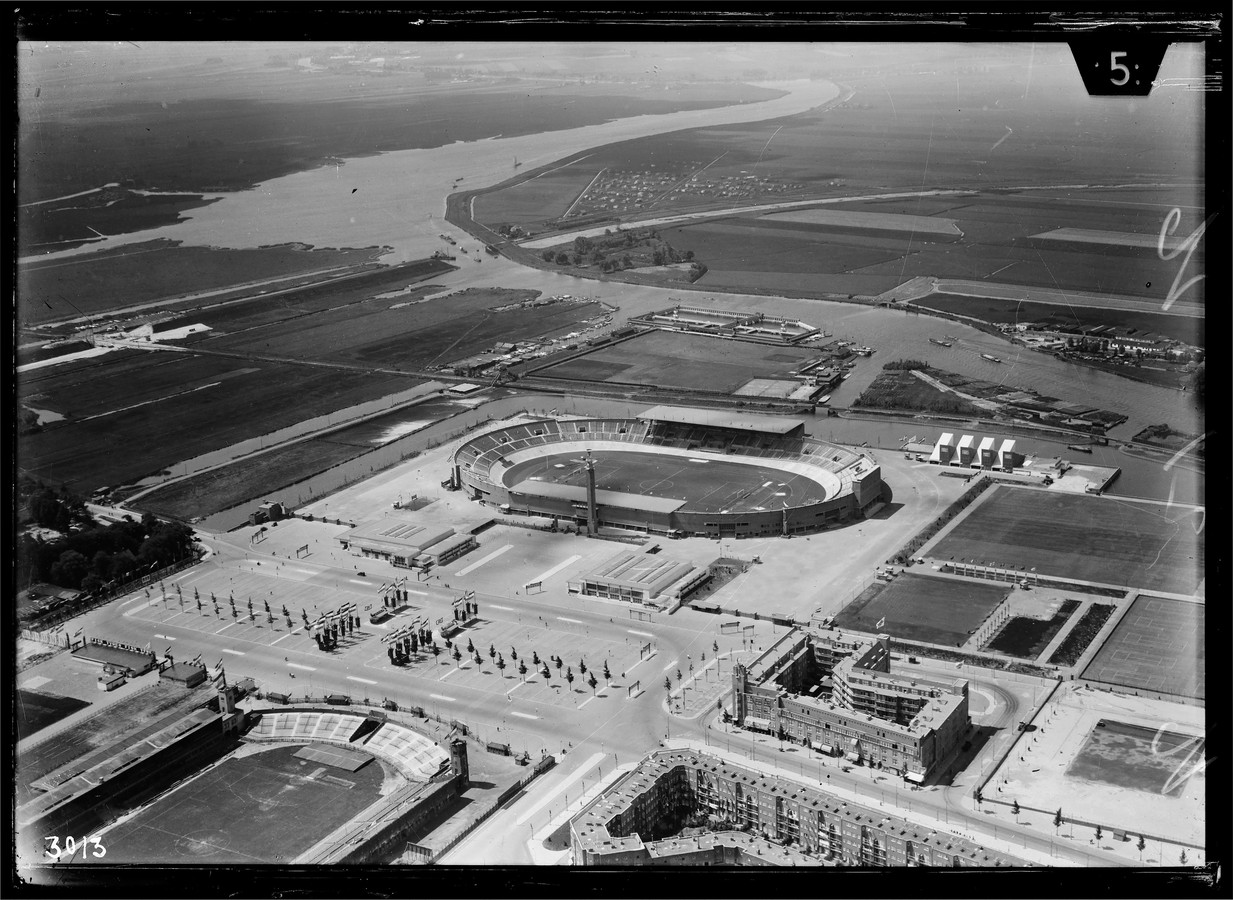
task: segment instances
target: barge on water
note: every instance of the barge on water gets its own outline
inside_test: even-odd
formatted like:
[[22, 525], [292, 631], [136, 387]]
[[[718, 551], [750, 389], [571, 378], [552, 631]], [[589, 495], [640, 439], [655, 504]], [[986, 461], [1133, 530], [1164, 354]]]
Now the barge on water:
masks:
[[1091, 446], [1078, 444], [1066, 445], [1069, 450], [1091, 454], [1093, 451]]
[[1000, 364], [1002, 361], [1001, 359], [993, 355], [985, 353], [980, 354], [981, 358], [991, 362]]
[[929, 338], [930, 343], [940, 346], [948, 348], [952, 346], [951, 342], [945, 340], [934, 338]]

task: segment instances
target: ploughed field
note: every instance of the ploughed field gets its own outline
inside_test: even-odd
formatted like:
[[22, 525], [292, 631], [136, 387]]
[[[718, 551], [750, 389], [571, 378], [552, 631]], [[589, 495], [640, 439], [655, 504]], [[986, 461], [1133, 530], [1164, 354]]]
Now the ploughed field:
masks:
[[1037, 569], [1038, 574], [1092, 582], [1182, 593], [1194, 593], [1204, 570], [1204, 540], [1198, 532], [1205, 516], [1202, 510], [997, 485], [930, 551], [935, 558], [973, 559], [1011, 568]]
[[[707, 453], [672, 455], [631, 451], [598, 450], [594, 452], [597, 489], [685, 501], [682, 510], [710, 512], [774, 511], [816, 503], [828, 499], [824, 487], [811, 478], [754, 462], [745, 463]], [[586, 470], [579, 460], [582, 449], [518, 463], [500, 475], [505, 486], [534, 493], [536, 481], [586, 487]]]

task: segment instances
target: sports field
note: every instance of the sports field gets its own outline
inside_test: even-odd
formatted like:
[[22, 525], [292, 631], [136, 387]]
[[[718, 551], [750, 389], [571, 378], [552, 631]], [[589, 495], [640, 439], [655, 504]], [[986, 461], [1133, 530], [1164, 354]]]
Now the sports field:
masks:
[[950, 532], [927, 552], [935, 558], [973, 559], [1006, 567], [1034, 569], [1040, 574], [1106, 584], [1189, 594], [1197, 589], [1204, 567], [1204, 544], [1197, 532], [1204, 513], [1193, 508], [1053, 492], [1000, 485], [990, 490]]
[[[708, 453], [695, 456], [629, 451], [594, 451], [597, 489], [686, 501], [686, 509], [707, 512], [736, 512], [773, 510], [812, 504], [828, 499], [823, 485], [809, 477], [762, 465], [734, 461], [730, 458], [712, 458]], [[580, 452], [576, 450], [518, 463], [502, 474], [502, 481], [510, 487], [531, 480], [523, 489], [532, 490], [534, 480], [578, 486], [586, 486], [586, 468], [578, 462]]]
[[293, 745], [229, 759], [161, 799], [104, 835], [108, 863], [136, 862], [181, 864], [278, 863], [290, 861], [378, 799], [383, 776], [382, 766], [373, 763], [353, 772], [294, 757], [303, 745]]
[[1167, 796], [1179, 796], [1192, 769], [1182, 764], [1193, 749], [1196, 759], [1202, 757], [1204, 739], [1167, 731], [1162, 728], [1158, 730], [1102, 718], [1092, 729], [1079, 753], [1066, 769], [1067, 776]]
[[[950, 646], [961, 646], [1010, 592], [1010, 586], [972, 582], [904, 573], [888, 584], [875, 583], [838, 614], [834, 623], [837, 627], [888, 634], [892, 637]], [[877, 623], [884, 619], [880, 628]]]
[[752, 379], [782, 377], [819, 355], [816, 351], [787, 347], [769, 347], [755, 343], [654, 330], [615, 345], [535, 371], [536, 376], [611, 383], [656, 385], [662, 387], [732, 393]]
[[19, 741], [91, 704], [75, 698], [49, 695], [36, 691], [18, 689], [17, 696], [16, 732]]
[[1198, 698], [1205, 698], [1205, 651], [1204, 642], [1205, 608], [1204, 604], [1140, 595], [1083, 672], [1083, 677], [1092, 680]]

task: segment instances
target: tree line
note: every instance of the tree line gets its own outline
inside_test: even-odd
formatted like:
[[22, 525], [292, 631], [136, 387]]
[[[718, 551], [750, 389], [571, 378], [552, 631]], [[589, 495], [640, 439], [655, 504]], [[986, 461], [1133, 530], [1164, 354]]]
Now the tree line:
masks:
[[62, 488], [59, 492], [28, 477], [19, 482], [19, 508], [24, 508], [33, 523], [57, 534], [51, 535], [24, 533], [18, 543], [17, 565], [19, 585], [47, 582], [65, 588], [94, 592], [112, 581], [121, 582], [186, 558], [193, 552], [196, 539], [190, 527], [179, 523], [163, 521], [147, 512], [139, 521], [127, 516], [120, 522], [106, 524], [96, 521], [86, 508], [83, 501]]

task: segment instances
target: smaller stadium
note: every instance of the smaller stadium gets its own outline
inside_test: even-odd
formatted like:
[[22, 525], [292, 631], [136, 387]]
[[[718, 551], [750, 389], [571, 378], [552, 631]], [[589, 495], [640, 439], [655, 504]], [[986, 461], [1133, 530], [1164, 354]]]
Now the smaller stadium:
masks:
[[736, 537], [814, 532], [870, 513], [883, 497], [880, 467], [869, 456], [806, 436], [802, 419], [658, 406], [630, 419], [543, 420], [495, 429], [465, 442], [455, 454], [451, 481], [477, 499], [510, 512], [552, 516], [592, 530], [608, 527], [674, 536]]

